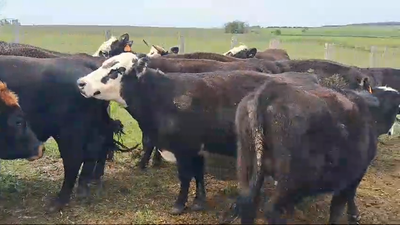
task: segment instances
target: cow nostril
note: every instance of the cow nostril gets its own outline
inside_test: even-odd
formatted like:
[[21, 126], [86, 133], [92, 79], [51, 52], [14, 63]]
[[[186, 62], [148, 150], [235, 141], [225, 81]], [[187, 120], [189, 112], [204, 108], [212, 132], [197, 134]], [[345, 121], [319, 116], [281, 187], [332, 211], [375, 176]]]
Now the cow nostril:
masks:
[[82, 81], [78, 81], [78, 86], [80, 87], [84, 87], [86, 84], [86, 82]]
[[100, 91], [96, 91], [93, 95], [94, 96], [101, 94], [100, 93]]

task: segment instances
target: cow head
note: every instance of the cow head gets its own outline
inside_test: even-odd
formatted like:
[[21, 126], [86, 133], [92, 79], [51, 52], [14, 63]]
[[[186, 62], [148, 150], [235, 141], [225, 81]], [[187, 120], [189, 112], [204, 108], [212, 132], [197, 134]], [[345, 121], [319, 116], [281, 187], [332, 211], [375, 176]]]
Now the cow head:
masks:
[[377, 123], [378, 134], [380, 135], [388, 132], [391, 128], [396, 119], [397, 114], [399, 113], [400, 99], [400, 95], [399, 91], [387, 86], [380, 86], [372, 88], [372, 95], [376, 97], [379, 101], [379, 106], [371, 109], [371, 111]]
[[179, 47], [175, 46], [170, 48], [170, 51], [165, 50], [165, 49], [160, 46], [156, 45], [151, 45], [151, 48], [150, 46], [143, 38], [143, 42], [149, 47], [150, 47], [150, 52], [146, 55], [150, 58], [153, 58], [162, 56], [170, 54], [170, 53], [177, 54], [179, 53]]
[[113, 36], [108, 40], [103, 43], [93, 55], [99, 57], [99, 56], [107, 58], [117, 55], [123, 52], [131, 52], [131, 47], [133, 43], [134, 42], [129, 40], [129, 34], [126, 33], [122, 35], [117, 40], [117, 38]]
[[124, 76], [125, 77], [139, 78], [146, 70], [149, 58], [145, 54], [123, 53], [122, 54], [112, 57], [103, 62], [101, 67], [76, 81], [82, 95], [87, 98], [91, 98], [91, 97], [103, 100], [111, 101], [115, 101], [127, 108], [127, 103], [121, 94]]
[[231, 56], [232, 57], [245, 59], [248, 58], [254, 58], [257, 52], [257, 50], [256, 48], [252, 48], [250, 49], [245, 45], [240, 45], [240, 46], [232, 48], [232, 49], [222, 55], [229, 56]]
[[43, 157], [44, 146], [37, 138], [26, 122], [23, 112], [18, 103], [18, 99], [16, 95], [8, 89], [5, 83], [0, 82], [0, 157], [2, 159], [20, 159], [25, 158], [30, 160], [34, 160]]

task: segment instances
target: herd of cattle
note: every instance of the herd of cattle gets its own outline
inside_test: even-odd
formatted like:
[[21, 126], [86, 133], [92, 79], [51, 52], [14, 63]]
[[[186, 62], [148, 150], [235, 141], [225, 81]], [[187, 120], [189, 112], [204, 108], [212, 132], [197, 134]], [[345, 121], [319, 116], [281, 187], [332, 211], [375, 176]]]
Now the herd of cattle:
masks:
[[243, 45], [232, 49], [224, 54], [202, 52], [179, 54], [179, 47], [172, 47], [169, 52], [157, 45], [148, 45], [152, 50], [147, 54], [133, 52], [128, 33], [118, 38], [112, 37], [101, 45], [93, 55], [61, 53], [23, 44], [0, 42], [0, 159], [25, 158], [31, 160], [39, 159], [46, 152], [42, 144], [51, 136], [58, 144], [64, 167], [64, 180], [60, 191], [48, 209], [52, 212], [59, 210], [68, 203], [80, 168], [83, 164], [78, 181], [77, 194], [84, 196], [89, 194], [88, 184], [92, 182], [101, 188], [101, 181], [107, 159], [112, 159], [114, 150], [129, 151], [113, 137], [123, 132], [121, 121], [111, 119], [107, 111], [110, 101], [115, 101], [125, 108], [138, 123], [143, 135], [142, 141], [144, 153], [139, 168], [145, 168], [154, 149], [153, 161], [157, 166], [163, 159], [177, 163], [180, 191], [170, 213], [179, 214], [185, 211], [190, 182], [194, 176], [196, 183], [196, 194], [191, 210], [202, 210], [206, 205], [206, 191], [204, 179], [204, 157], [208, 152], [237, 157], [237, 171], [240, 193], [232, 212], [234, 216], [240, 216], [242, 223], [254, 223], [262, 188], [265, 178], [273, 178], [276, 188], [264, 207], [265, 217], [273, 224], [282, 222], [281, 215], [284, 211], [292, 212], [296, 203], [308, 196], [333, 192], [329, 223], [337, 223], [347, 205], [348, 223], [359, 223], [359, 213], [354, 200], [357, 188], [377, 150], [377, 139], [379, 135], [392, 132], [391, 128], [399, 112], [400, 98], [400, 70], [389, 68], [361, 68], [324, 60], [291, 60], [287, 52], [281, 49], [268, 49], [261, 52]]

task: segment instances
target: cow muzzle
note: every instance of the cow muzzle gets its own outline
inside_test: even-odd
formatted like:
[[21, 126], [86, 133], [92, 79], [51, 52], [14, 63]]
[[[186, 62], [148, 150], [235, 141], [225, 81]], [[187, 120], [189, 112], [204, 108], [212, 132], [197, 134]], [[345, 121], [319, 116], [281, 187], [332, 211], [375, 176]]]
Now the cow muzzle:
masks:
[[77, 85], [79, 89], [80, 94], [84, 97], [86, 98], [90, 98], [91, 96], [87, 94], [86, 90], [84, 89], [87, 89], [88, 85], [87, 84], [84, 80], [80, 79], [77, 80]]
[[35, 148], [37, 152], [37, 155], [33, 156], [29, 158], [28, 157], [28, 161], [32, 161], [42, 158], [44, 154], [45, 149], [44, 144], [45, 143], [41, 143], [40, 145]]

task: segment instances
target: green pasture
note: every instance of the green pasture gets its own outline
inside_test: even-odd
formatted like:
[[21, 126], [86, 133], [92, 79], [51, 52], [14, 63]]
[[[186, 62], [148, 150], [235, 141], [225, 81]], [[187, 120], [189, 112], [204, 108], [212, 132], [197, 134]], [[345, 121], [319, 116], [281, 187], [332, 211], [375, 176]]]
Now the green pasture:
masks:
[[[191, 214], [186, 217], [170, 217], [167, 213], [177, 193], [178, 183], [175, 166], [170, 166], [159, 171], [151, 170], [145, 174], [135, 169], [139, 152], [132, 154], [116, 154], [115, 162], [108, 164], [106, 178], [109, 183], [106, 196], [95, 198], [90, 205], [74, 202], [62, 214], [48, 215], [44, 212], [46, 197], [54, 196], [59, 190], [63, 177], [63, 170], [56, 144], [51, 138], [47, 143], [47, 150], [44, 158], [32, 163], [22, 160], [2, 161], [0, 173], [0, 221], [7, 223], [169, 223], [207, 223], [216, 222], [216, 216], [210, 212]], [[281, 29], [282, 35], [276, 37], [271, 32], [279, 28], [263, 29], [252, 29], [250, 33], [236, 36], [239, 43], [262, 50], [268, 48], [271, 39], [280, 39], [282, 48], [287, 50], [292, 59], [324, 58], [324, 43], [336, 43], [332, 59], [347, 64], [368, 67], [370, 59], [369, 48], [376, 45], [378, 54], [376, 62], [378, 67], [393, 67], [400, 68], [400, 50], [394, 47], [400, 46], [400, 27], [383, 27], [379, 28], [359, 27], [340, 27], [338, 28], [311, 28], [304, 32], [300, 29]], [[136, 27], [47, 26], [22, 26], [20, 30], [20, 42], [56, 51], [72, 53], [83, 52], [93, 54], [105, 39], [105, 31], [110, 30], [115, 37], [127, 32], [134, 42], [133, 49], [138, 52], [148, 53], [149, 49], [141, 40], [145, 38], [148, 43], [161, 45], [167, 48], [178, 45], [180, 34], [185, 40], [185, 53], [199, 51], [223, 53], [230, 49], [232, 35], [224, 33], [222, 29], [193, 29]], [[111, 111], [112, 117], [119, 119], [124, 123], [126, 136], [122, 137], [125, 145], [132, 146], [141, 141], [141, 132], [136, 123], [127, 112], [113, 103]], [[211, 195], [221, 192], [228, 193], [232, 184], [226, 184], [212, 180], [207, 183]], [[0, 27], [0, 40], [9, 42], [14, 40], [14, 27]], [[317, 216], [314, 222], [325, 223], [325, 219]], [[173, 190], [168, 194], [157, 194], [167, 190]], [[222, 207], [220, 203], [215, 203], [214, 209]], [[400, 128], [395, 132], [400, 133]]]
[[[249, 33], [236, 35], [238, 42], [262, 50], [269, 48], [269, 42], [273, 39], [279, 39], [281, 43], [280, 47], [286, 49], [291, 57], [295, 59], [316, 58], [324, 58], [325, 52], [325, 43], [334, 43], [335, 46], [330, 59], [348, 64], [365, 67], [369, 66], [370, 60], [370, 46], [376, 46], [375, 62], [377, 67], [393, 67], [400, 68], [400, 44], [400, 27], [377, 27], [373, 28], [367, 27], [349, 27], [327, 28], [310, 28], [304, 32], [299, 28], [280, 28], [282, 34], [278, 36], [271, 34], [276, 28], [265, 29], [253, 28]], [[223, 53], [230, 49], [232, 34], [225, 34], [222, 29], [168, 28], [134, 27], [128, 27], [52, 26], [21, 26], [20, 31], [20, 42], [59, 51], [72, 53], [77, 52], [93, 53], [104, 40], [106, 30], [111, 30], [113, 35], [118, 36], [125, 32], [129, 34], [134, 43], [134, 49], [139, 52], [149, 52], [148, 48], [141, 40], [145, 39], [150, 43], [158, 44], [167, 48], [180, 44], [179, 36], [184, 36], [185, 52], [205, 51]], [[1, 27], [0, 32], [0, 39], [6, 41], [14, 41], [14, 27]]]

